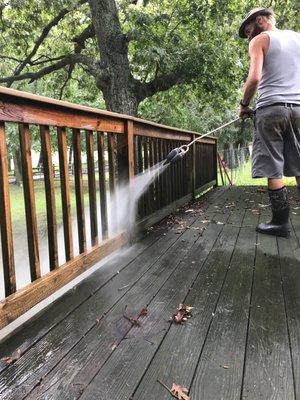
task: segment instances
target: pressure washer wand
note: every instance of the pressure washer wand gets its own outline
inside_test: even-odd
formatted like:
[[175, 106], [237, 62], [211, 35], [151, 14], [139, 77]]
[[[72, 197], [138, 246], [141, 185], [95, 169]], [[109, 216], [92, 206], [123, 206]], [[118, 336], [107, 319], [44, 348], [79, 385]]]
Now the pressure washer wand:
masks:
[[241, 118], [239, 117], [238, 117], [233, 120], [224, 124], [221, 126], [213, 130], [194, 139], [193, 141], [186, 145], [183, 145], [178, 148], [173, 149], [168, 155], [165, 161], [164, 160], [164, 165], [170, 163], [174, 163], [179, 160], [183, 158], [184, 156], [188, 151], [191, 145], [197, 141], [222, 129], [236, 122]]

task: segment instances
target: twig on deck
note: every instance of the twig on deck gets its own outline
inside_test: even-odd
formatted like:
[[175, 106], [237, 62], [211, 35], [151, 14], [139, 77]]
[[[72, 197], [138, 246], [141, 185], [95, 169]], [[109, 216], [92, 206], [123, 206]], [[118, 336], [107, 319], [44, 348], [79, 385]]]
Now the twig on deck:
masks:
[[161, 380], [157, 379], [157, 382], [161, 384], [173, 397], [173, 393], [172, 392]]

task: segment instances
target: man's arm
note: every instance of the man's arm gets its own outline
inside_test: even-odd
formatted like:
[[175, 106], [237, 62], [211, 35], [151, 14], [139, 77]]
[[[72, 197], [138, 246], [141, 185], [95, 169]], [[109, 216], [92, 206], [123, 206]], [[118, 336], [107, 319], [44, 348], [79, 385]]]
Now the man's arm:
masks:
[[250, 116], [248, 115], [251, 114], [251, 111], [247, 105], [249, 105], [257, 90], [260, 81], [262, 76], [262, 71], [264, 59], [264, 50], [269, 39], [267, 35], [261, 34], [251, 40], [249, 47], [250, 63], [250, 67], [247, 79], [244, 86], [244, 92], [243, 96], [242, 103], [246, 105], [244, 108], [241, 104], [240, 117]]

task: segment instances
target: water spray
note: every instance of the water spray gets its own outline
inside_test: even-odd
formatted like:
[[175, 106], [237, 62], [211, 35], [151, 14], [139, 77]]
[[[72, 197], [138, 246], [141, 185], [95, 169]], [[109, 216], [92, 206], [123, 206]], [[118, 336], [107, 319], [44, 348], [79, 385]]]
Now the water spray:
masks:
[[239, 117], [238, 117], [233, 120], [199, 137], [198, 137], [188, 144], [187, 145], [183, 145], [179, 147], [174, 149], [169, 153], [164, 161], [164, 165], [168, 164], [172, 164], [182, 159], [189, 150], [190, 146], [197, 141], [222, 129], [225, 127], [230, 125], [236, 122], [241, 118]]

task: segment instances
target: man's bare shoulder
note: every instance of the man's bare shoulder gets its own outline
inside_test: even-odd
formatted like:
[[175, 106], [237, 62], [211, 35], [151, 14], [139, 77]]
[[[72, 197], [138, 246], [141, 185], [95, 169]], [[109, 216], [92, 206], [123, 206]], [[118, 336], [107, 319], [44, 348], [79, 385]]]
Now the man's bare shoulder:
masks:
[[264, 50], [264, 51], [268, 49], [269, 44], [270, 40], [269, 35], [265, 32], [261, 32], [261, 33], [252, 39], [249, 44], [249, 54], [252, 51], [260, 48]]

